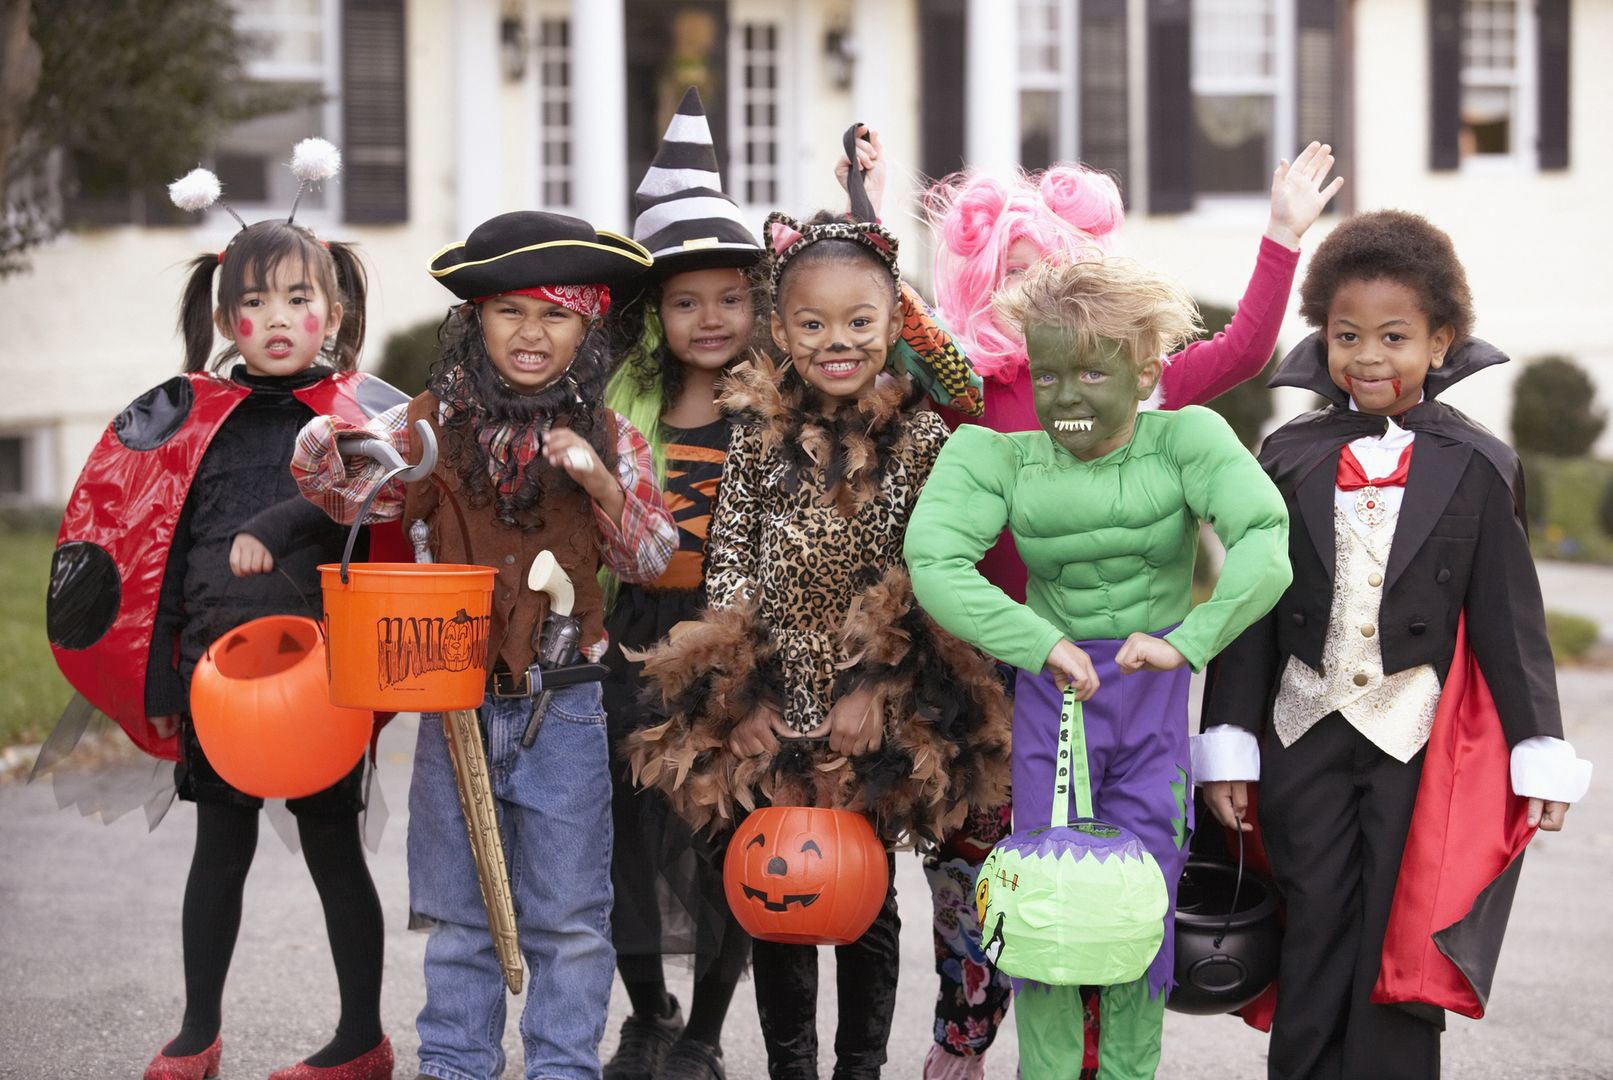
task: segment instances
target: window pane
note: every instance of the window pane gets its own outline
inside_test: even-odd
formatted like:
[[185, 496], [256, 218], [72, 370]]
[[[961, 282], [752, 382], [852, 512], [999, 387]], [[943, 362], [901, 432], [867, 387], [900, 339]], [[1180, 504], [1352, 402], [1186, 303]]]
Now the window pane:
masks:
[[21, 437], [0, 437], [0, 496], [16, 496], [24, 494], [23, 478], [24, 474], [24, 443]]
[[1462, 128], [1459, 145], [1462, 154], [1489, 154], [1506, 155], [1512, 151], [1512, 119], [1515, 106], [1513, 92], [1508, 88], [1482, 87], [1466, 87], [1462, 92]]
[[1262, 193], [1269, 188], [1270, 161], [1274, 160], [1272, 146], [1273, 100], [1267, 95], [1200, 96], [1195, 99], [1195, 156], [1196, 186], [1200, 192], [1215, 194], [1238, 193]]
[[1195, 81], [1231, 78], [1269, 77], [1276, 73], [1276, 0], [1194, 0], [1192, 15], [1192, 61]]
[[1053, 164], [1057, 156], [1059, 94], [1051, 91], [1025, 91], [1020, 94], [1020, 121], [1021, 133], [1019, 158], [1021, 166], [1028, 170], [1044, 169]]

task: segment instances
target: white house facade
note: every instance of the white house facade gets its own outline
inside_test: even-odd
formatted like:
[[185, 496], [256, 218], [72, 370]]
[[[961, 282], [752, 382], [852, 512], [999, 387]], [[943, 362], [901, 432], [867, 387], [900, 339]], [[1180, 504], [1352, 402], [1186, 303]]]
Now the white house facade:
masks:
[[[901, 237], [908, 276], [927, 286], [928, 234], [914, 212], [922, 180], [970, 163], [1006, 167], [1077, 158], [1118, 175], [1130, 209], [1120, 247], [1181, 280], [1202, 300], [1228, 305], [1242, 292], [1265, 221], [1271, 165], [1315, 137], [1335, 144], [1347, 182], [1342, 209], [1405, 208], [1426, 214], [1453, 234], [1474, 286], [1480, 333], [1521, 359], [1561, 352], [1602, 376], [1613, 369], [1613, 331], [1603, 314], [1613, 281], [1613, 216], [1603, 203], [1613, 152], [1596, 112], [1613, 97], [1613, 0], [265, 0], [241, 7], [241, 23], [273, 43], [250, 66], [254, 78], [311, 83], [325, 92], [324, 105], [242, 125], [208, 161], [247, 220], [285, 212], [291, 197], [284, 162], [295, 139], [318, 132], [344, 148], [345, 175], [298, 214], [320, 234], [360, 243], [371, 271], [369, 357], [395, 331], [443, 313], [450, 297], [423, 270], [432, 253], [496, 212], [532, 206], [575, 213], [604, 228], [627, 229], [629, 196], [685, 86], [700, 86], [725, 163], [725, 184], [757, 224], [774, 207], [802, 213], [842, 203], [831, 171], [841, 132], [855, 120], [880, 128], [894, 172], [884, 215]], [[200, 221], [176, 221], [153, 192], [72, 208], [78, 227], [33, 255], [32, 271], [0, 282], [9, 331], [0, 341], [0, 502], [61, 503], [103, 426], [133, 397], [179, 369], [174, 323], [186, 259], [225, 243], [233, 224], [221, 210]], [[1454, 402], [1505, 434], [1511, 371], [1451, 391]], [[1291, 316], [1285, 345], [1306, 332]]]

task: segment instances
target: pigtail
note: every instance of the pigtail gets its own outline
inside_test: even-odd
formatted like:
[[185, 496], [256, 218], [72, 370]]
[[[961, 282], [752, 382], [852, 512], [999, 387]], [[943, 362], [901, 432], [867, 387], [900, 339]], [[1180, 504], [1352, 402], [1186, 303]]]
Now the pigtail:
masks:
[[366, 330], [367, 276], [356, 250], [352, 245], [332, 240], [328, 245], [329, 254], [335, 268], [335, 279], [344, 309], [343, 317], [337, 331], [332, 357], [338, 370], [349, 371], [357, 368]]
[[213, 352], [215, 328], [213, 300], [214, 277], [220, 262], [219, 256], [207, 253], [192, 260], [189, 278], [181, 300], [178, 327], [184, 344], [185, 358], [182, 370], [186, 373], [200, 372], [206, 368]]

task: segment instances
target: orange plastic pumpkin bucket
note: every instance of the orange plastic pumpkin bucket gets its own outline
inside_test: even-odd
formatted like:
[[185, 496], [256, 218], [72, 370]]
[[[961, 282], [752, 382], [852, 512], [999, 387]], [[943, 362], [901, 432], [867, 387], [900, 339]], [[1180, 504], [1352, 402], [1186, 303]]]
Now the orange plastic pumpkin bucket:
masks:
[[846, 810], [805, 807], [763, 807], [747, 816], [731, 838], [724, 861], [724, 892], [731, 910], [742, 928], [756, 939], [791, 944], [842, 945], [857, 941], [873, 923], [887, 897], [888, 873], [886, 850], [863, 815]]
[[341, 564], [321, 564], [325, 624], [329, 645], [330, 698], [338, 705], [389, 711], [444, 711], [479, 707], [484, 697], [494, 569], [477, 565], [430, 563], [347, 563], [344, 583]]
[[220, 637], [203, 655], [192, 676], [190, 692], [191, 717], [204, 753], [218, 774], [241, 791], [264, 798], [294, 798], [315, 794], [341, 779], [360, 761], [372, 737], [373, 717], [370, 711], [337, 707], [330, 700], [326, 674], [326, 651], [319, 625], [307, 617], [271, 616], [247, 622]]

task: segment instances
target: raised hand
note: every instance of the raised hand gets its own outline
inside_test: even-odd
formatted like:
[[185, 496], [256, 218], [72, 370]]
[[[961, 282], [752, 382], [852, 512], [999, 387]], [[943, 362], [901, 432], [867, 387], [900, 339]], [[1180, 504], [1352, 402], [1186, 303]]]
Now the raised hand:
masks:
[[1327, 184], [1327, 177], [1335, 162], [1330, 145], [1312, 142], [1298, 156], [1291, 165], [1286, 159], [1281, 160], [1274, 173], [1271, 195], [1270, 218], [1265, 236], [1297, 251], [1301, 238], [1345, 183], [1344, 177], [1337, 177]]
[[[858, 168], [865, 171], [864, 180], [865, 191], [876, 213], [881, 211], [883, 195], [887, 179], [887, 168], [884, 160], [882, 142], [877, 131], [861, 124], [858, 131], [857, 146]], [[843, 153], [835, 167], [836, 177], [843, 189], [848, 187], [850, 163]]]

